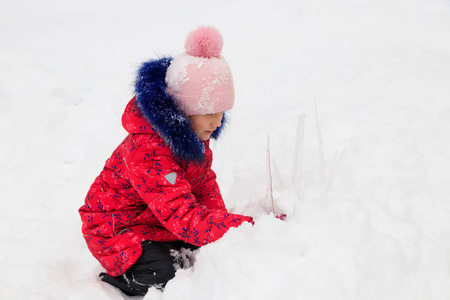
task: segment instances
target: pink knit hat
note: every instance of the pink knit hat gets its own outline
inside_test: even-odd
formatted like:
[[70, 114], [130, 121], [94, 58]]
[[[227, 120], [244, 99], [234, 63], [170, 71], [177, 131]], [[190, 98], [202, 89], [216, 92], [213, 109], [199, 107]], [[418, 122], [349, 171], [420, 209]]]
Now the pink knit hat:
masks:
[[234, 103], [234, 88], [233, 81], [229, 65], [221, 55], [223, 40], [221, 35], [214, 27], [199, 27], [188, 35], [185, 46], [186, 52], [175, 57], [168, 68], [165, 79], [167, 92], [173, 97], [176, 103], [186, 116], [211, 114], [226, 111], [232, 108]]

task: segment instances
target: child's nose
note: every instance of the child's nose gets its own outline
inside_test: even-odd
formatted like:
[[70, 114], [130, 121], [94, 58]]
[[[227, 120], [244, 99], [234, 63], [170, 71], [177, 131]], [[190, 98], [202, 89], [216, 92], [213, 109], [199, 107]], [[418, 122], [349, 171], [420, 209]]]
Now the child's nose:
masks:
[[212, 124], [215, 127], [220, 127], [221, 125], [222, 116], [218, 116], [214, 118]]

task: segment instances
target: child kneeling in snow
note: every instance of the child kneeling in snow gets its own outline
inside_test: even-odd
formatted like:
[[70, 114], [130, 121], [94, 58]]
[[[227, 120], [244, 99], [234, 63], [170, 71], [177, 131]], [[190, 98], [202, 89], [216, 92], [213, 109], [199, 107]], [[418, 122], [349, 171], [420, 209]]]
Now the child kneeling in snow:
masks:
[[135, 85], [135, 95], [126, 108], [121, 122], [129, 134], [108, 159], [102, 171], [90, 188], [83, 205], [79, 210], [83, 224], [82, 229], [86, 242], [92, 254], [107, 271], [100, 274], [101, 279], [117, 287], [128, 295], [145, 295], [149, 287], [163, 288], [168, 281], [174, 277], [176, 269], [184, 266], [179, 251], [183, 248], [192, 250], [221, 238], [230, 227], [237, 227], [245, 221], [253, 222], [251, 217], [229, 213], [226, 209], [216, 182], [216, 174], [211, 170], [212, 153], [209, 147], [209, 138], [218, 138], [225, 118], [224, 112], [232, 108], [234, 101], [234, 89], [230, 69], [224, 58], [220, 55], [223, 43], [220, 33], [212, 27], [201, 27], [189, 34], [185, 46], [186, 52], [174, 58], [164, 58], [144, 63], [139, 70]]

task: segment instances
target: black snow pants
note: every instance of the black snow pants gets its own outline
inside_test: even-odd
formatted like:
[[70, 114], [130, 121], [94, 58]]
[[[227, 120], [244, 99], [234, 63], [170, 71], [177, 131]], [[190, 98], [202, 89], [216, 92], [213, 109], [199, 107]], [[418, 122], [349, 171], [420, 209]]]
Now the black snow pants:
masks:
[[177, 269], [189, 267], [189, 258], [186, 254], [199, 247], [181, 241], [173, 242], [144, 241], [142, 245], [143, 251], [141, 256], [134, 265], [133, 265], [123, 274], [115, 277], [104, 273], [99, 274], [102, 281], [106, 282], [118, 288], [124, 293], [131, 296], [140, 295], [145, 295], [150, 287], [154, 287], [158, 289], [163, 290], [167, 282], [174, 277]]

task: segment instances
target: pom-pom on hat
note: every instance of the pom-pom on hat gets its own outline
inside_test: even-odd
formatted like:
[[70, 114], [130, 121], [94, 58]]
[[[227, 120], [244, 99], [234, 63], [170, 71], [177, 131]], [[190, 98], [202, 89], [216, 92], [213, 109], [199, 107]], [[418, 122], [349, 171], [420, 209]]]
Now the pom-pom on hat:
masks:
[[193, 56], [207, 57], [208, 58], [215, 57], [220, 58], [221, 52], [223, 45], [223, 40], [221, 35], [215, 28], [211, 27], [199, 27], [198, 29], [191, 32], [188, 36], [185, 45], [186, 53]]
[[167, 92], [173, 97], [177, 105], [183, 112], [186, 116], [211, 114], [226, 111], [232, 108], [234, 103], [234, 86], [230, 68], [225, 59], [221, 56], [221, 52], [223, 45], [223, 40], [221, 35], [218, 30], [213, 27], [200, 27], [188, 34], [185, 46], [186, 52], [175, 57], [168, 68], [165, 79]]

